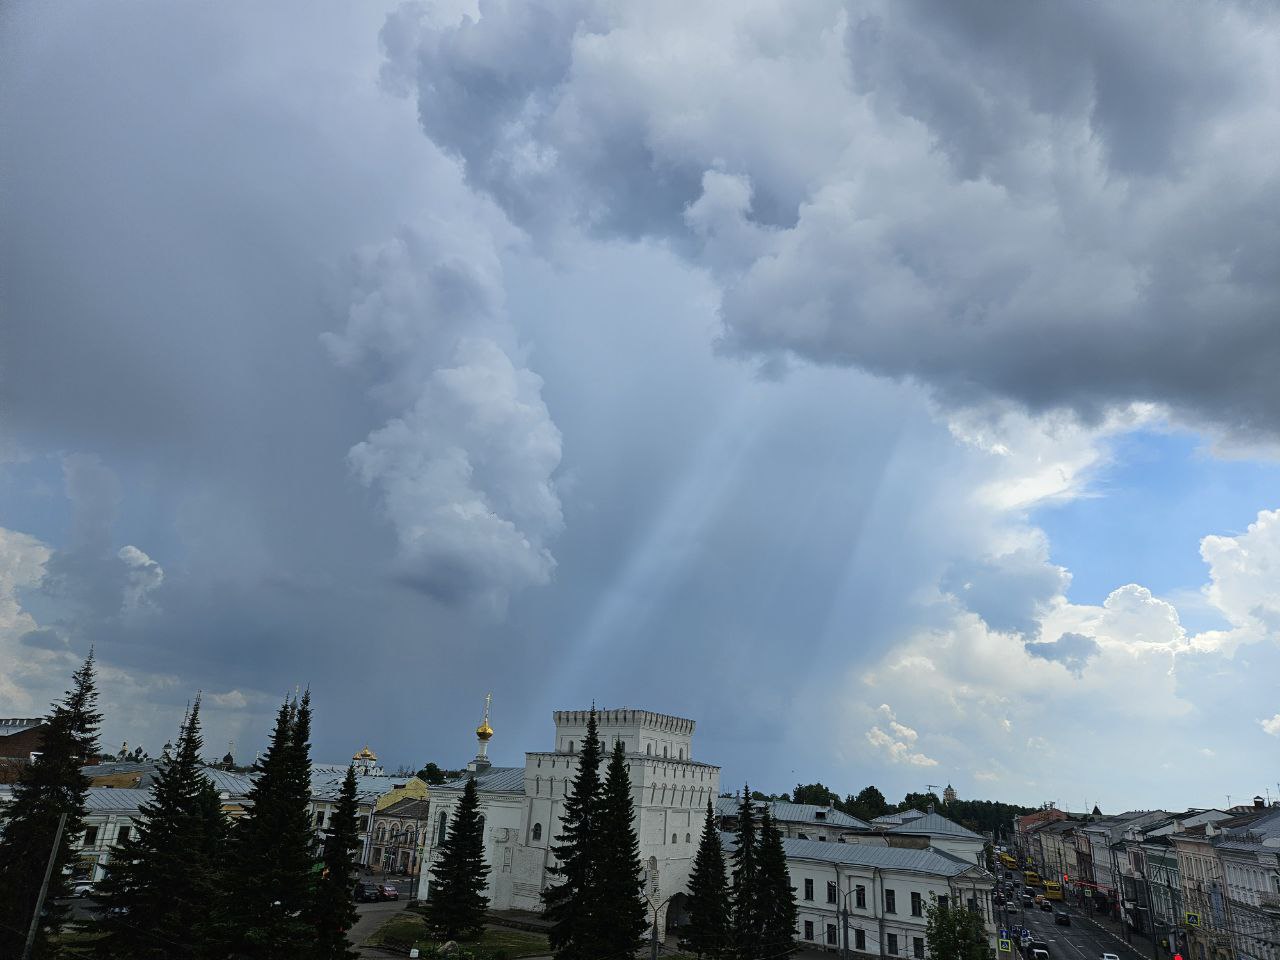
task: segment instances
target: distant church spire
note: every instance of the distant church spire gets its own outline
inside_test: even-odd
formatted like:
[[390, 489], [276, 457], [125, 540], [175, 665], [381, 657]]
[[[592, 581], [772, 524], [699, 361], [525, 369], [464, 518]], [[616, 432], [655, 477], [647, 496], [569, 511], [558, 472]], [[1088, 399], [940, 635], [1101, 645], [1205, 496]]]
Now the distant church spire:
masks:
[[488, 745], [493, 736], [494, 732], [489, 722], [490, 709], [492, 700], [492, 693], [487, 693], [485, 700], [485, 706], [482, 721], [475, 731], [478, 743], [478, 751], [476, 757], [468, 765], [467, 769], [472, 772], [481, 772], [487, 769], [492, 765], [487, 756]]

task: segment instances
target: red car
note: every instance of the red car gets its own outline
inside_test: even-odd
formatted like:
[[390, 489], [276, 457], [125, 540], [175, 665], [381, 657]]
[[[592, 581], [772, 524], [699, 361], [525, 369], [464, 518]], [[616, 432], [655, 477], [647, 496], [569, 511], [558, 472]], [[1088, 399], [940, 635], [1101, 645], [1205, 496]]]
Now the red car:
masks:
[[380, 898], [385, 901], [394, 900], [399, 900], [399, 893], [397, 888], [392, 884], [380, 884], [377, 888]]

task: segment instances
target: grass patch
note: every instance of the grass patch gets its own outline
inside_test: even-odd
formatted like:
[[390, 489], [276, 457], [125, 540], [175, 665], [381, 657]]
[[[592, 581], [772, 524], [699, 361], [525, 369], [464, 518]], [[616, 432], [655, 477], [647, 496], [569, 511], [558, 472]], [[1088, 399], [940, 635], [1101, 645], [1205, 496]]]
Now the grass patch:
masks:
[[[526, 957], [549, 954], [551, 950], [546, 936], [536, 933], [507, 929], [486, 929], [478, 940], [461, 943], [461, 948], [477, 960], [515, 960]], [[369, 946], [416, 946], [425, 958], [433, 956], [440, 942], [431, 936], [424, 918], [415, 912], [406, 912], [388, 919], [366, 942]]]

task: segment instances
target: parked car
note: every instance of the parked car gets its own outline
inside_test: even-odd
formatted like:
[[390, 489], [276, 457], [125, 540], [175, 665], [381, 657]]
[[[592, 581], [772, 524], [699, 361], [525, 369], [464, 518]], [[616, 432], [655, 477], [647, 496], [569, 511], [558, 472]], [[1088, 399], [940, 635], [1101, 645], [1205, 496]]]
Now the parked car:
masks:
[[1070, 916], [1068, 912], [1060, 909], [1055, 911], [1054, 916], [1055, 924], [1060, 925], [1070, 925]]
[[379, 899], [386, 901], [399, 900], [399, 890], [392, 884], [386, 883], [378, 886]]
[[1111, 953], [1103, 953], [1101, 956], [1101, 960], [1120, 960], [1117, 954]]
[[353, 889], [353, 899], [359, 903], [380, 901], [382, 898], [377, 887], [372, 883], [357, 882]]
[[1047, 950], [1034, 948], [1031, 951], [1030, 960], [1049, 960], [1049, 955]]
[[77, 898], [87, 896], [93, 891], [93, 884], [88, 881], [79, 881], [74, 884], [70, 895]]

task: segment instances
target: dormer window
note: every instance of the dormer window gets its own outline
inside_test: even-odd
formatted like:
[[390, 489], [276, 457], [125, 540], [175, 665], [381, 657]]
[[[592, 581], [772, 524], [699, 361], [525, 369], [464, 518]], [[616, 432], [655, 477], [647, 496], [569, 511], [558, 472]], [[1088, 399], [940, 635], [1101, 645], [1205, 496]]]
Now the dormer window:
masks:
[[815, 819], [822, 821], [826, 820], [826, 810], [820, 810], [815, 812]]

